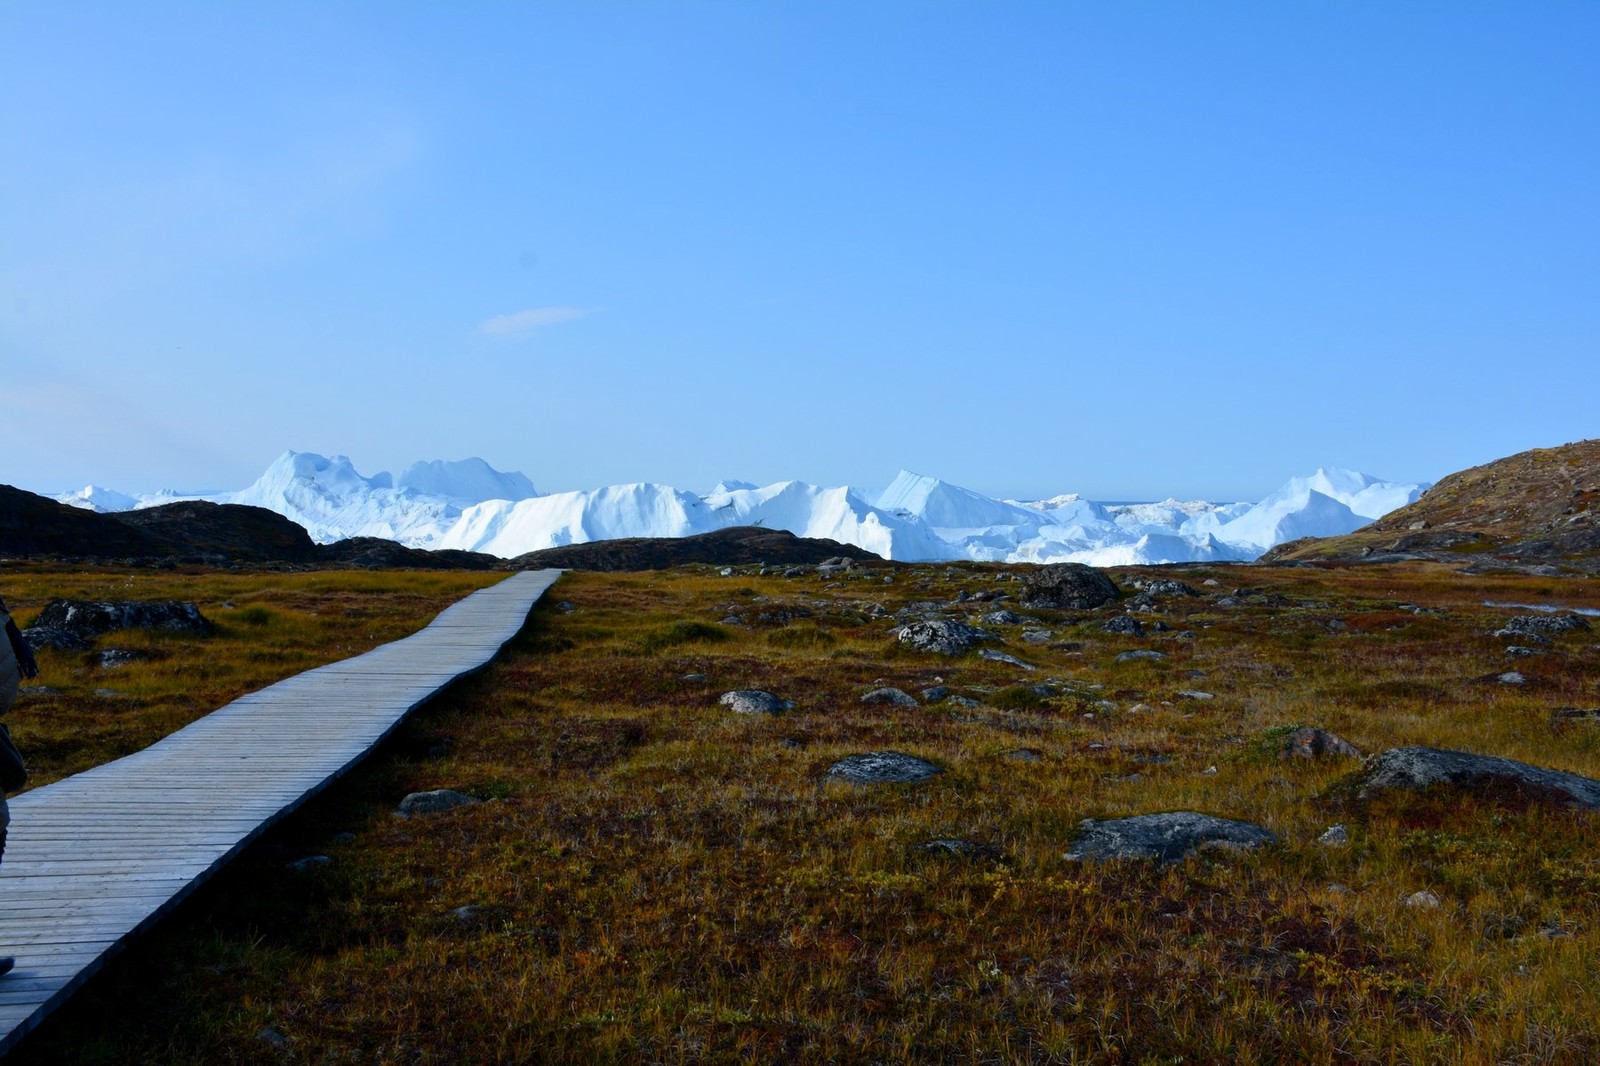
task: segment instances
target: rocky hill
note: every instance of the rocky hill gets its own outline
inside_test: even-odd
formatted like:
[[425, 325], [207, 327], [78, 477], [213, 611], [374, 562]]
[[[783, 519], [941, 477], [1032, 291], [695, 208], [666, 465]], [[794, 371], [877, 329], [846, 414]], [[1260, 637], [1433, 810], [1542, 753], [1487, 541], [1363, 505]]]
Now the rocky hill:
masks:
[[103, 513], [76, 508], [14, 487], [0, 485], [0, 557], [47, 557], [98, 562], [124, 562], [138, 565], [185, 564], [358, 568], [497, 569], [506, 565], [499, 558], [472, 552], [430, 552], [368, 537], [317, 545], [302, 526], [275, 512], [256, 506], [185, 501], [137, 510]]
[[1280, 545], [1263, 556], [1262, 561], [1387, 561], [1425, 559], [1488, 567], [1600, 573], [1600, 438], [1524, 452], [1447, 476], [1413, 502], [1352, 533], [1336, 537], [1306, 538]]
[[662, 569], [693, 563], [727, 565], [765, 564], [774, 565], [816, 564], [831, 558], [846, 558], [865, 565], [889, 566], [885, 559], [863, 549], [828, 539], [798, 537], [789, 531], [743, 525], [680, 538], [624, 538], [561, 546], [528, 553], [511, 560], [511, 565], [517, 569], [559, 568], [604, 571], [632, 571]]

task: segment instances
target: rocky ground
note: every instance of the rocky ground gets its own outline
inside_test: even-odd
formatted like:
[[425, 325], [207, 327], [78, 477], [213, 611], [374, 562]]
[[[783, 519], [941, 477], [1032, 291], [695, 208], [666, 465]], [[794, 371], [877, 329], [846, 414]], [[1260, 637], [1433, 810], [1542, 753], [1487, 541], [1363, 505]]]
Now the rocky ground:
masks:
[[[838, 557], [821, 565], [734, 565], [564, 577], [507, 659], [423, 712], [366, 768], [258, 848], [21, 1052], [17, 1061], [895, 1061], [1586, 1062], [1600, 1055], [1600, 856], [1591, 812], [1600, 796], [1600, 656], [1594, 581], [1509, 574], [1464, 576], [1435, 565], [1095, 571], [989, 566], [868, 567]], [[223, 638], [172, 633], [169, 649]], [[94, 651], [44, 655], [51, 671]], [[27, 697], [12, 726], [27, 739]]]

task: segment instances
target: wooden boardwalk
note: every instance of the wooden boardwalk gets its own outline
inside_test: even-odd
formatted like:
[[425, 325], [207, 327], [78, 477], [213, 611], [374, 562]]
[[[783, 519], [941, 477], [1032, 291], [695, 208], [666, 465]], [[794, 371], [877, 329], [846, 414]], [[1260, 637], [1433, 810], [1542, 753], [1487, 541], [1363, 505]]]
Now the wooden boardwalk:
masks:
[[555, 570], [518, 573], [451, 606], [422, 631], [364, 654], [303, 673], [235, 701], [137, 753], [11, 799], [12, 826], [0, 873], [0, 953], [16, 956], [16, 969], [0, 981], [0, 1056], [6, 1052], [132, 939], [148, 929], [255, 838], [355, 765], [415, 708], [461, 676], [482, 668], [521, 629], [532, 606], [560, 574]]

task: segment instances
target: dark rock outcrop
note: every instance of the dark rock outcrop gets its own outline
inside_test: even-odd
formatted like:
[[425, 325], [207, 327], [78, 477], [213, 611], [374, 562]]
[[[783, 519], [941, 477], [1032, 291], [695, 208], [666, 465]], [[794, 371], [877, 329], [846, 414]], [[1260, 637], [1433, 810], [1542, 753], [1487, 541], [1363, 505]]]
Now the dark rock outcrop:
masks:
[[1096, 608], [1119, 599], [1121, 594], [1112, 581], [1103, 571], [1079, 563], [1056, 563], [1042, 566], [1026, 575], [1020, 600], [1027, 606], [1059, 609], [1084, 610]]
[[1510, 619], [1492, 635], [1496, 637], [1545, 637], [1572, 632], [1589, 632], [1593, 628], [1583, 617], [1574, 613], [1541, 613], [1519, 615]]
[[888, 567], [887, 560], [855, 546], [818, 538], [802, 538], [785, 531], [745, 525], [682, 538], [625, 538], [548, 548], [517, 557], [509, 564], [516, 569], [557, 568], [602, 571], [636, 571], [665, 569], [688, 564], [741, 565], [762, 564], [791, 566], [809, 564], [829, 564], [831, 572], [842, 572], [841, 562], [849, 560], [860, 566]]
[[1418, 790], [1441, 785], [1469, 791], [1490, 792], [1510, 789], [1526, 798], [1587, 810], [1600, 809], [1600, 780], [1562, 771], [1550, 770], [1506, 758], [1422, 747], [1395, 748], [1368, 758], [1357, 774], [1340, 788], [1358, 800], [1367, 800], [1382, 792], [1399, 789]]
[[1264, 828], [1249, 822], [1223, 818], [1196, 812], [1180, 811], [1106, 820], [1084, 819], [1071, 850], [1064, 857], [1070, 861], [1100, 861], [1122, 859], [1144, 859], [1174, 862], [1201, 848], [1247, 849], [1276, 842], [1278, 837]]
[[35, 619], [27, 634], [30, 644], [61, 646], [58, 642], [60, 633], [77, 640], [80, 648], [101, 635], [122, 629], [165, 629], [196, 636], [209, 636], [214, 630], [213, 624], [203, 616], [195, 604], [176, 601], [124, 601], [102, 602], [58, 599], [50, 602]]
[[826, 772], [826, 778], [862, 785], [885, 783], [922, 783], [942, 773], [938, 766], [924, 759], [894, 751], [876, 751], [848, 756], [833, 763]]
[[396, 811], [399, 816], [404, 817], [420, 814], [432, 814], [445, 812], [462, 806], [477, 804], [479, 800], [456, 791], [445, 789], [411, 793], [403, 798]]

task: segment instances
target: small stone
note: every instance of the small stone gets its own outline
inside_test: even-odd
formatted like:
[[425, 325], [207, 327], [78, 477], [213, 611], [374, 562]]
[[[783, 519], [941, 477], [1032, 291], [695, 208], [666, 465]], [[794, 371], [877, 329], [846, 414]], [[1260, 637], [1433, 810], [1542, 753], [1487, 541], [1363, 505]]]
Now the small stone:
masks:
[[329, 856], [317, 854], [305, 857], [286, 864], [286, 869], [295, 872], [306, 872], [319, 867], [330, 865], [333, 861]]
[[948, 698], [945, 702], [951, 705], [967, 708], [975, 708], [981, 706], [978, 700], [969, 697], [960, 695], [956, 695]]
[[833, 763], [826, 772], [826, 777], [860, 785], [883, 783], [923, 783], [942, 773], [938, 766], [924, 759], [894, 751], [877, 751], [847, 756]]
[[1128, 709], [1128, 714], [1145, 714], [1154, 712], [1154, 708], [1142, 702], [1131, 705]]
[[1413, 893], [1405, 899], [1403, 905], [1410, 909], [1429, 910], [1440, 908], [1441, 904], [1440, 898], [1430, 891], [1423, 890]]
[[938, 838], [915, 845], [915, 850], [929, 854], [970, 859], [996, 859], [1001, 857], [1002, 853], [998, 847], [957, 838]]
[[1497, 680], [1499, 683], [1507, 685], [1521, 685], [1525, 683], [1526, 679], [1523, 674], [1517, 671], [1509, 671], [1498, 675]]
[[719, 703], [738, 713], [776, 715], [786, 712], [794, 707], [794, 701], [782, 699], [768, 692], [760, 690], [735, 690], [723, 694], [719, 699]]
[[1324, 831], [1317, 839], [1318, 844], [1327, 847], [1342, 847], [1349, 844], [1349, 834], [1345, 824], [1335, 824]]
[[477, 905], [464, 905], [450, 910], [450, 916], [457, 921], [464, 924], [476, 922], [485, 914], [485, 908]]
[[1201, 776], [1214, 776], [1218, 775], [1219, 771], [1217, 766], [1213, 764], [1207, 767], [1205, 770], [1201, 771]]
[[557, 611], [564, 614], [572, 614], [575, 610], [573, 604], [568, 601], [560, 601], [556, 606]]
[[1309, 727], [1301, 727], [1288, 735], [1279, 756], [1312, 759], [1336, 756], [1360, 758], [1360, 751], [1344, 739], [1320, 729]]
[[1002, 609], [981, 616], [981, 621], [986, 624], [993, 625], [1015, 625], [1023, 621], [1020, 617], [1011, 611]]
[[1138, 620], [1130, 615], [1123, 614], [1112, 617], [1101, 624], [1101, 630], [1107, 633], [1140, 636], [1144, 636], [1144, 627]]
[[1115, 658], [1115, 662], [1146, 661], [1162, 661], [1166, 656], [1162, 652], [1146, 649], [1141, 649], [1119, 653]]
[[1038, 668], [1033, 665], [1025, 662], [1009, 654], [992, 649], [984, 648], [979, 651], [979, 656], [987, 660], [1009, 664], [1030, 672]]
[[725, 567], [719, 570], [720, 576], [727, 577], [733, 576], [735, 572], [732, 567]]
[[690, 673], [681, 676], [679, 680], [686, 683], [695, 684], [703, 684], [709, 681], [708, 675], [701, 673]]
[[1540, 649], [1532, 647], [1515, 645], [1510, 645], [1505, 648], [1505, 655], [1512, 658], [1523, 658], [1542, 655], [1546, 653]]
[[1213, 694], [1198, 690], [1181, 690], [1177, 693], [1180, 697], [1193, 700], [1206, 701], [1214, 699]]
[[1025, 748], [1020, 748], [1003, 753], [1000, 757], [1009, 761], [1034, 763], [1041, 761], [1042, 757], [1041, 753], [1035, 749]]
[[284, 1048], [288, 1046], [288, 1039], [283, 1033], [274, 1027], [269, 1026], [260, 1030], [256, 1035], [256, 1040], [275, 1048]]
[[741, 619], [736, 615], [729, 615], [719, 620], [720, 624], [727, 625], [737, 625], [741, 624]]
[[864, 704], [889, 704], [898, 706], [913, 707], [920, 706], [917, 700], [909, 694], [900, 689], [892, 687], [884, 687], [869, 692], [861, 697], [860, 702]]
[[1119, 599], [1121, 594], [1106, 574], [1099, 570], [1079, 563], [1059, 563], [1041, 566], [1024, 578], [1021, 601], [1030, 606], [1074, 610], [1090, 610]]
[[1037, 645], [1047, 644], [1054, 638], [1055, 634], [1051, 629], [1024, 629], [1020, 639], [1026, 643]]
[[924, 700], [930, 703], [938, 703], [946, 699], [950, 696], [951, 692], [949, 688], [943, 685], [936, 685], [929, 688], [922, 690], [921, 695]]
[[404, 817], [419, 814], [433, 814], [445, 812], [462, 806], [477, 804], [479, 800], [456, 791], [445, 789], [410, 793], [403, 798], [396, 811], [399, 816]]

